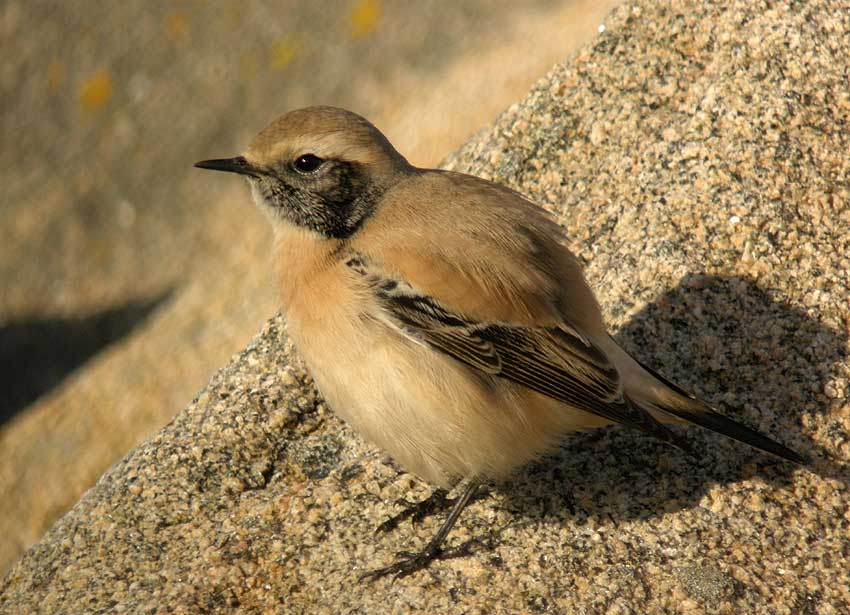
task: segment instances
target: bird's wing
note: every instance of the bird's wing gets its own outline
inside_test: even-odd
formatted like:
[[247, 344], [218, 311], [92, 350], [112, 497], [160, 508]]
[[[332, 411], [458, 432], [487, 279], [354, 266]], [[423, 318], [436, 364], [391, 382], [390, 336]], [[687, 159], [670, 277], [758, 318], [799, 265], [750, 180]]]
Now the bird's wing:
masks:
[[408, 283], [385, 273], [362, 256], [355, 256], [347, 260], [347, 266], [364, 280], [393, 324], [407, 336], [457, 360], [480, 372], [509, 380], [578, 409], [643, 430], [681, 447], [675, 435], [654, 419], [651, 414], [633, 405], [623, 394], [618, 371], [601, 350], [566, 323], [556, 326], [531, 326], [520, 324], [475, 322], [449, 309], [433, 298], [419, 291]]

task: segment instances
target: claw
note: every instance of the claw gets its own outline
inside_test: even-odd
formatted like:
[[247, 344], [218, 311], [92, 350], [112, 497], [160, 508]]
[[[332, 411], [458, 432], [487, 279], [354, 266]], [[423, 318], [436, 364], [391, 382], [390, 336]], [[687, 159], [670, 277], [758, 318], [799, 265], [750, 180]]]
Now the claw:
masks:
[[442, 489], [436, 489], [426, 498], [418, 502], [412, 502], [403, 498], [396, 501], [396, 503], [405, 507], [405, 509], [380, 524], [376, 529], [376, 534], [389, 532], [397, 528], [402, 521], [409, 518], [415, 524], [420, 522], [428, 516], [439, 510], [442, 510], [453, 505], [456, 499], [447, 498], [447, 492]]
[[394, 580], [406, 577], [420, 570], [426, 569], [432, 561], [452, 559], [471, 555], [473, 546], [483, 544], [478, 538], [472, 538], [453, 548], [445, 549], [428, 544], [421, 552], [400, 551], [396, 555], [397, 561], [388, 566], [364, 573], [360, 576], [360, 580], [374, 580], [385, 576], [392, 575]]
[[377, 531], [387, 531], [396, 528], [400, 521], [413, 516], [413, 522], [420, 520], [437, 509], [451, 504], [451, 511], [436, 534], [421, 552], [416, 553], [404, 551], [397, 554], [398, 560], [389, 566], [361, 574], [359, 580], [373, 580], [392, 574], [394, 581], [426, 568], [435, 559], [446, 559], [468, 555], [473, 544], [481, 544], [477, 539], [471, 539], [452, 549], [442, 549], [441, 546], [463, 510], [472, 498], [480, 483], [473, 479], [469, 483], [461, 495], [454, 499], [448, 499], [446, 490], [437, 489], [429, 497], [389, 519], [380, 525]]
[[440, 548], [433, 549], [427, 548], [418, 553], [404, 552], [397, 553], [398, 560], [391, 565], [362, 574], [360, 580], [375, 580], [389, 575], [393, 575], [393, 580], [403, 578], [423, 569], [427, 568], [431, 561], [438, 558], [442, 552]]

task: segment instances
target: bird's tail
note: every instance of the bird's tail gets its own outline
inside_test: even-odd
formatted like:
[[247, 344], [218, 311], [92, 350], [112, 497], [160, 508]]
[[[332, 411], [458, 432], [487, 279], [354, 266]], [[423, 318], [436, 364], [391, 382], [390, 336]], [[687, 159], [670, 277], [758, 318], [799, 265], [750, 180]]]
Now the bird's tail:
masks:
[[801, 464], [808, 463], [803, 456], [770, 438], [721, 414], [707, 404], [632, 357], [616, 344], [612, 338], [611, 343], [616, 346], [614, 354], [618, 369], [621, 375], [625, 394], [633, 405], [637, 406], [650, 413], [662, 422], [683, 422], [695, 424], [786, 460]]

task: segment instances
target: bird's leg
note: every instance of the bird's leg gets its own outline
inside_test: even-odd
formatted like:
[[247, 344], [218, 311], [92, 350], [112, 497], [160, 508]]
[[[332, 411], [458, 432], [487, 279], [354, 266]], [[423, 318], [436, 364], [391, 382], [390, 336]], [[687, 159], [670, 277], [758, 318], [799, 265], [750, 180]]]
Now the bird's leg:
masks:
[[[447, 500], [445, 490], [441, 496], [442, 502], [453, 502], [452, 508], [447, 518], [441, 526], [436, 534], [422, 550], [416, 553], [412, 552], [401, 552], [397, 554], [398, 561], [389, 566], [365, 573], [359, 578], [364, 579], [375, 579], [392, 574], [397, 578], [403, 577], [425, 568], [435, 559], [447, 559], [468, 554], [471, 546], [475, 541], [470, 540], [457, 547], [450, 549], [445, 549], [441, 547], [463, 510], [471, 500], [480, 483], [477, 479], [472, 479], [461, 495], [453, 500]], [[416, 516], [415, 511], [404, 516]]]
[[435, 512], [443, 510], [449, 507], [455, 503], [456, 498], [447, 498], [448, 491], [442, 488], [434, 489], [428, 497], [418, 502], [414, 502], [404, 499], [398, 500], [397, 503], [405, 506], [404, 510], [386, 520], [377, 527], [376, 533], [382, 533], [391, 531], [397, 528], [400, 523], [408, 518], [412, 518], [412, 523], [417, 523]]

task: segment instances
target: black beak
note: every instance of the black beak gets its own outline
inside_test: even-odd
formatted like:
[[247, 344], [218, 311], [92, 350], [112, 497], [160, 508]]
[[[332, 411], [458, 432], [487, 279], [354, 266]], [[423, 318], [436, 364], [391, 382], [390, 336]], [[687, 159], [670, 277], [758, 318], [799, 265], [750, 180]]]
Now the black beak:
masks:
[[194, 166], [200, 168], [218, 171], [231, 172], [255, 177], [259, 177], [260, 171], [254, 167], [242, 156], [226, 159], [218, 159], [206, 160], [195, 163]]

